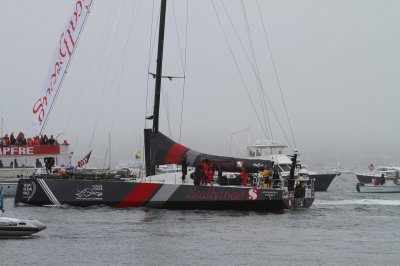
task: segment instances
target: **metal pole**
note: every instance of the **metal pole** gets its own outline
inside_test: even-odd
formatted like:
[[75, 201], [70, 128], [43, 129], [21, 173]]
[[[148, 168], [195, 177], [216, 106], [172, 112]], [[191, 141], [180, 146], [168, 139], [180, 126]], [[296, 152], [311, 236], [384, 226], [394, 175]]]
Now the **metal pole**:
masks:
[[166, 4], [167, 0], [162, 0], [161, 2], [160, 19], [159, 30], [158, 49], [157, 60], [156, 79], [155, 90], [154, 103], [153, 132], [158, 132], [159, 128], [159, 113], [161, 88], [162, 70], [163, 56], [164, 40], [165, 24]]

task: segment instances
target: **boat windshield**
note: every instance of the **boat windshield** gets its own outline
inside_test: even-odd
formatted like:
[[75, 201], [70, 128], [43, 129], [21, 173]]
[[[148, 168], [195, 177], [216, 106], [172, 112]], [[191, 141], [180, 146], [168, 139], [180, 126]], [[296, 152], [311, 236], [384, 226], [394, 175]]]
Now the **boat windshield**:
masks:
[[395, 171], [396, 169], [388, 167], [379, 167], [375, 170], [378, 172], [382, 172]]
[[273, 146], [265, 145], [257, 145], [255, 146], [251, 146], [247, 147], [247, 152], [249, 157], [253, 157], [266, 156], [270, 155], [283, 154], [286, 146], [278, 145]]
[[290, 165], [286, 164], [279, 164], [279, 165], [283, 172], [284, 171], [285, 172], [290, 171], [291, 167]]

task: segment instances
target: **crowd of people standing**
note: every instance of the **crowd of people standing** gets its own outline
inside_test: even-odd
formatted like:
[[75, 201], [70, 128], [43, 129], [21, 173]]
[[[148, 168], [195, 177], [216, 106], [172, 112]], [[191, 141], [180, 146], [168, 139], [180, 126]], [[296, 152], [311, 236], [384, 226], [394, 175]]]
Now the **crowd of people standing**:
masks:
[[[38, 135], [34, 137], [26, 138], [23, 132], [19, 132], [16, 138], [13, 131], [10, 135], [6, 134], [0, 138], [0, 146], [8, 146], [12, 145], [23, 146], [28, 146], [49, 145], [57, 145], [59, 144], [57, 140], [52, 135], [48, 138], [47, 135]], [[67, 141], [63, 141], [65, 142], [62, 144], [66, 144], [68, 145]]]

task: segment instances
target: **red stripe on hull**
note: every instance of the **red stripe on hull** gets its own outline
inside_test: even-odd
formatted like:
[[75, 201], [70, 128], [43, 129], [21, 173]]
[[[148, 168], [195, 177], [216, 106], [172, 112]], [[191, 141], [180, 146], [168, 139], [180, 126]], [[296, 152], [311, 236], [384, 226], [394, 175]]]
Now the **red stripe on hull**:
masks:
[[180, 162], [180, 160], [184, 154], [188, 149], [185, 146], [175, 143], [168, 152], [168, 153], [164, 161], [164, 164], [179, 164]]
[[115, 206], [116, 208], [137, 207], [143, 206], [143, 204], [147, 202], [158, 188], [162, 185], [161, 184], [151, 183], [138, 183], [126, 197], [120, 202], [116, 205]]

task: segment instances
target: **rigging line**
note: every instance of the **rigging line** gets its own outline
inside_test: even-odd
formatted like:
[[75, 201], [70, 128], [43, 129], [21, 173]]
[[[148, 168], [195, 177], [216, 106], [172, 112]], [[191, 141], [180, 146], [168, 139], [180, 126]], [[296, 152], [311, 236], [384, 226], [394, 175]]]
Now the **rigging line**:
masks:
[[[244, 4], [243, 0], [241, 1], [242, 11], [246, 27], [248, 40], [250, 48], [250, 53], [252, 57], [255, 75], [258, 82], [257, 84], [260, 95], [261, 96], [262, 96], [262, 92], [261, 91], [263, 88], [261, 81], [258, 64], [256, 59], [254, 46], [253, 41], [251, 37], [251, 33], [247, 14]], [[260, 97], [261, 105], [262, 107], [264, 120], [266, 124], [270, 130], [271, 136], [273, 139], [271, 125], [270, 123], [267, 124], [266, 117], [266, 112], [265, 99], [264, 97]], [[265, 137], [269, 138], [269, 135]], [[269, 122], [269, 118], [268, 121]]]
[[189, 8], [189, 0], [187, 0], [186, 3], [187, 3], [186, 10], [186, 17], [185, 36], [185, 42], [184, 61], [184, 67], [183, 69], [184, 73], [184, 77], [185, 77], [183, 81], [182, 92], [181, 111], [180, 123], [179, 142], [180, 144], [181, 140], [182, 130], [183, 122], [184, 102], [185, 94], [186, 78], [187, 58], [187, 54], [188, 34], [188, 28]]
[[[106, 45], [106, 41], [101, 54], [100, 60], [95, 73], [95, 76], [93, 85], [90, 91], [90, 99], [94, 98], [93, 97], [94, 89], [98, 79], [100, 68], [102, 64], [101, 64], [103, 60], [105, 53]], [[106, 35], [106, 40], [110, 39], [109, 38], [110, 33], [114, 24], [115, 19], [116, 15], [116, 10], [118, 9], [118, 5], [114, 5], [114, 8], [111, 14], [111, 22], [112, 23], [106, 24], [110, 26], [105, 30]], [[81, 125], [85, 124], [90, 104], [87, 104], [86, 107], [85, 112], [83, 116], [83, 121]], [[74, 145], [77, 145], [82, 129], [82, 125], [79, 129], [78, 134], [75, 140]]]
[[[155, 7], [154, 0], [153, 0], [152, 9], [151, 25], [149, 42], [149, 46], [148, 63], [147, 72], [149, 73], [150, 71], [152, 56], [154, 45], [152, 45], [153, 37], [154, 16], [154, 9]], [[148, 73], [147, 77], [146, 92], [145, 104], [144, 117], [144, 127], [142, 128], [146, 128], [146, 117], [148, 112], [148, 108], [149, 90], [150, 79], [150, 75]]]
[[272, 52], [267, 34], [266, 29], [263, 18], [261, 12], [260, 6], [259, 5], [258, 0], [256, 0], [257, 5], [259, 14], [262, 24], [264, 32], [264, 34], [267, 44], [270, 56], [274, 71], [277, 81], [284, 107], [286, 116], [288, 121], [289, 127], [291, 131], [292, 136], [295, 148], [297, 147], [293, 131], [289, 117], [285, 101], [283, 95], [283, 93], [281, 83], [278, 75], [276, 66], [274, 58]]
[[[88, 80], [90, 70], [92, 69], [96, 58], [97, 58], [97, 55], [100, 49], [100, 47], [101, 46], [97, 45], [91, 61], [85, 75], [84, 74], [84, 79], [77, 95], [74, 102], [76, 103], [81, 97], [81, 95], [85, 88], [86, 84]], [[70, 125], [73, 115], [74, 108], [71, 108], [71, 112], [70, 112], [68, 120], [64, 128], [63, 132], [66, 132]], [[103, 31], [101, 36], [100, 38], [100, 42], [98, 43], [103, 43], [106, 31]], [[116, 6], [114, 6], [111, 12], [112, 14], [115, 12], [116, 8]]]
[[[113, 92], [113, 88], [117, 88], [115, 103], [113, 106], [113, 114], [111, 123], [110, 128], [110, 132], [112, 132], [117, 105], [116, 103], [118, 99], [121, 87], [123, 72], [126, 59], [127, 48], [131, 33], [136, 17], [134, 14], [137, 2], [135, 1], [131, 12], [132, 14], [128, 17], [133, 17], [134, 19], [131, 25], [130, 25], [128, 37], [126, 41], [125, 46], [122, 53], [111, 81], [106, 97], [104, 98], [105, 100], [110, 99], [110, 94], [112, 90]], [[99, 107], [101, 108], [102, 107], [101, 111], [98, 116], [97, 118], [95, 132], [99, 122], [106, 108], [106, 103], [105, 103]], [[118, 75], [119, 73], [119, 81], [117, 86], [115, 86]], [[103, 93], [104, 93], [106, 85], [105, 84], [107, 83], [104, 83]], [[107, 70], [107, 76], [109, 76], [109, 72]], [[109, 67], [110, 69], [111, 64], [110, 62]], [[115, 41], [118, 38], [114, 38]], [[112, 50], [115, 51], [114, 47]], [[119, 29], [119, 25], [118, 23], [118, 27]], [[118, 70], [123, 69], [120, 71]], [[117, 32], [116, 35], [117, 37]], [[103, 94], [102, 97], [103, 99]]]
[[[224, 1], [221, 1], [223, 7], [226, 15], [227, 16], [234, 31], [237, 39], [240, 44], [241, 47], [246, 58], [256, 77], [256, 79], [259, 78], [256, 73], [256, 71], [246, 51], [247, 49], [245, 48], [243, 43], [238, 33], [230, 15], [224, 3]], [[269, 112], [265, 112], [265, 113], [267, 117], [268, 125], [270, 125], [270, 121], [268, 113]], [[260, 80], [257, 80], [259, 84], [256, 85], [263, 87]], [[263, 125], [260, 121], [260, 126], [264, 131], [263, 126]]]
[[107, 160], [108, 152], [109, 152], [108, 149], [109, 149], [107, 146], [107, 148], [104, 160], [103, 165], [103, 169], [105, 169], [105, 165]]
[[114, 79], [116, 79], [117, 73], [121, 72], [120, 76], [119, 74], [119, 79], [117, 87], [117, 93], [114, 104], [114, 108], [111, 123], [110, 129], [110, 133], [111, 135], [114, 124], [116, 112], [117, 105], [117, 101], [119, 97], [122, 82], [122, 78], [124, 74], [126, 61], [127, 57], [126, 55], [128, 46], [134, 26], [136, 22], [137, 14], [139, 13], [141, 6], [143, 2], [140, 2], [138, 9], [137, 7], [136, 15], [133, 15], [134, 13], [137, 1], [135, 1], [132, 11], [131, 17], [135, 18], [133, 19], [129, 28], [128, 38], [127, 39], [125, 43], [124, 49], [120, 59], [119, 66], [121, 66], [121, 71], [116, 71], [112, 83], [114, 83]]
[[182, 71], [184, 68], [184, 60], [183, 58], [181, 44], [179, 35], [179, 31], [177, 21], [175, 10], [174, 0], [173, 2], [172, 0], [172, 5], [174, 21], [175, 25], [177, 38], [178, 42], [179, 51], [181, 62]]
[[[180, 143], [182, 130], [183, 116], [183, 108], [184, 94], [186, 82], [185, 83], [186, 65], [186, 56], [187, 46], [186, 48], [187, 42], [187, 25], [188, 17], [186, 17], [186, 34], [185, 39], [186, 37], [185, 48], [185, 58], [183, 58], [182, 51], [181, 43], [179, 35], [179, 31], [177, 21], [174, 2], [173, 0], [172, 3], [173, 13], [175, 25], [178, 43], [180, 56], [184, 80], [182, 86], [182, 100], [181, 105], [180, 122], [179, 141]], [[188, 8], [188, 4], [187, 2], [187, 6]]]
[[105, 96], [107, 84], [107, 79], [108, 81], [111, 72], [110, 69], [111, 69], [112, 61], [113, 58], [115, 53], [115, 49], [117, 38], [119, 32], [121, 21], [123, 16], [123, 12], [125, 8], [126, 2], [123, 2], [120, 15], [118, 18], [117, 26], [117, 30], [115, 32], [115, 38], [113, 38], [112, 48], [111, 50], [109, 62], [106, 71], [105, 80], [103, 84], [103, 87], [101, 91], [100, 101], [100, 105], [99, 105], [92, 136], [91, 141], [90, 139], [89, 149], [92, 148], [93, 141], [97, 130], [98, 124], [103, 115], [106, 106], [105, 101], [108, 99]]
[[[114, 83], [114, 79], [116, 79], [117, 73], [121, 72], [120, 76], [119, 77], [116, 96], [114, 104], [114, 108], [111, 121], [110, 130], [110, 134], [109, 138], [111, 138], [111, 134], [114, 127], [115, 118], [117, 106], [117, 102], [121, 89], [122, 79], [123, 75], [124, 77], [125, 65], [127, 57], [126, 54], [128, 49], [128, 45], [133, 31], [133, 28], [136, 22], [136, 19], [141, 8], [143, 2], [141, 1], [137, 9], [136, 8], [137, 1], [135, 1], [131, 12], [131, 16], [129, 16], [134, 18], [131, 23], [129, 29], [128, 38], [126, 39], [125, 46], [123, 52], [121, 56], [119, 65], [121, 69], [121, 71], [116, 71], [114, 74], [112, 85]], [[111, 147], [108, 147], [107, 150], [108, 158], [111, 158]], [[104, 165], [103, 167], [105, 168], [106, 161], [107, 157], [105, 157], [104, 161]], [[111, 161], [109, 167], [110, 169], [111, 167]], [[136, 15], [134, 15], [135, 11], [136, 9]]]
[[[259, 69], [258, 66], [255, 54], [254, 49], [253, 41], [251, 37], [251, 33], [249, 23], [249, 19], [248, 21], [246, 10], [244, 6], [243, 0], [241, 1], [242, 11], [242, 12], [245, 23], [248, 42], [249, 42], [250, 54], [252, 58], [252, 62], [254, 74], [256, 77], [258, 90], [261, 96], [262, 96], [262, 91], [261, 93], [262, 88]], [[260, 97], [261, 105], [261, 109], [263, 110], [262, 114], [264, 118], [265, 125], [271, 130], [271, 125], [268, 123], [267, 125], [265, 114], [266, 116], [265, 97]], [[269, 138], [269, 135], [265, 137]]]
[[[81, 31], [78, 34], [77, 39], [75, 43], [76, 44], [75, 49], [73, 49], [72, 53], [68, 61], [65, 69], [65, 73], [62, 77], [61, 81], [60, 82], [59, 88], [61, 88], [62, 85], [65, 77], [68, 72], [69, 67], [71, 62], [79, 43], [81, 36], [86, 24], [88, 18], [95, 3], [95, 0], [93, 0], [92, 4], [88, 12], [89, 15], [87, 15], [82, 23]], [[60, 90], [61, 89], [58, 89], [55, 94], [54, 99], [50, 106], [49, 110], [42, 127], [39, 133], [40, 136], [45, 129], [47, 125], [47, 122], [50, 116], [52, 110], [55, 103]]]
[[[282, 125], [279, 120], [277, 115], [274, 109], [272, 108], [273, 113], [282, 132], [289, 146], [292, 150], [294, 150], [289, 139], [286, 134]], [[269, 103], [269, 100], [267, 96], [265, 91], [263, 91], [264, 95], [266, 98]]]
[[167, 122], [169, 133], [170, 138], [172, 139], [172, 135], [170, 121], [168, 105], [168, 98], [166, 101], [166, 98], [164, 94], [164, 91], [162, 90], [161, 89], [163, 101], [164, 103], [164, 107], [166, 115]]
[[[239, 67], [235, 56], [229, 42], [228, 41], [226, 34], [223, 28], [221, 20], [214, 4], [214, 2], [215, 1], [211, 0], [212, 5], [215, 13], [219, 22], [220, 28], [223, 34], [227, 45], [229, 49], [239, 75], [242, 82], [242, 84], [246, 92], [257, 118], [259, 123], [262, 124], [258, 113], [253, 102], [245, 82], [242, 74]], [[265, 135], [267, 134], [262, 126], [262, 130]]]

